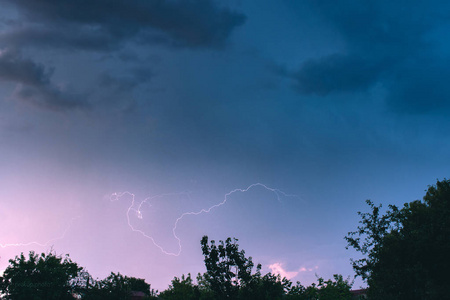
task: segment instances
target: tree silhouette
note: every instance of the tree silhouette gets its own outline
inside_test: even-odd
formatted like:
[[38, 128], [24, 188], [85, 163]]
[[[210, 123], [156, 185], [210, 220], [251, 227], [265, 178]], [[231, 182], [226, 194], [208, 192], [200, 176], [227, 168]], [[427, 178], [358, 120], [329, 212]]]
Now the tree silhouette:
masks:
[[371, 209], [369, 213], [359, 213], [362, 218], [357, 231], [349, 233], [346, 237], [349, 246], [362, 253], [365, 257], [352, 263], [356, 273], [366, 279], [369, 285], [369, 296], [373, 299], [443, 299], [448, 298], [448, 292], [446, 286], [447, 271], [450, 266], [450, 259], [448, 255], [450, 251], [450, 181], [445, 179], [437, 182], [435, 186], [430, 186], [422, 201], [417, 200], [406, 204], [400, 209], [392, 205], [384, 215], [379, 214], [381, 206], [374, 206], [372, 202], [367, 201]]
[[208, 237], [204, 236], [201, 241], [201, 246], [207, 271], [204, 277], [217, 299], [236, 298], [241, 285], [246, 285], [250, 282], [252, 269], [254, 265], [251, 257], [247, 258], [246, 259], [244, 250], [239, 251], [239, 246], [236, 239], [227, 238], [225, 242], [221, 241], [216, 245], [215, 241], [212, 239], [209, 245], [208, 241]]
[[208, 244], [208, 237], [204, 236], [201, 241], [202, 250], [207, 271], [205, 274], [198, 276], [200, 290], [209, 290], [213, 293], [213, 298], [202, 298], [206, 299], [271, 300], [283, 299], [298, 300], [344, 300], [351, 299], [350, 291], [352, 283], [343, 279], [342, 275], [334, 275], [334, 280], [325, 280], [322, 278], [318, 278], [318, 285], [313, 284], [312, 286], [305, 288], [298, 282], [293, 286], [291, 281], [278, 275], [268, 273], [265, 275], [261, 275], [261, 264], [258, 265], [254, 274], [251, 273], [254, 265], [251, 257], [246, 258], [244, 250], [239, 250], [239, 246], [236, 239], [227, 238], [225, 242], [220, 241], [217, 245], [213, 239]]
[[213, 295], [206, 289], [203, 289], [196, 285], [191, 277], [191, 274], [188, 274], [188, 276], [184, 276], [183, 274], [181, 278], [175, 277], [172, 281], [170, 286], [169, 284], [169, 288], [159, 294], [158, 298], [166, 300], [187, 300], [208, 299], [212, 299]]
[[140, 279], [138, 278], [125, 276], [119, 273], [116, 274], [112, 272], [109, 276], [102, 280], [98, 280], [93, 282], [91, 286], [86, 290], [82, 298], [83, 299], [101, 300], [105, 299], [112, 300], [116, 300], [129, 299], [132, 295], [133, 292], [140, 292], [144, 293], [147, 297], [147, 299], [156, 299], [156, 292], [150, 288], [150, 284], [146, 283], [144, 279]]
[[9, 260], [9, 265], [4, 272], [2, 281], [0, 284], [0, 289], [7, 299], [15, 300], [52, 299], [58, 300], [73, 299], [73, 294], [83, 287], [79, 285], [77, 278], [82, 270], [75, 262], [72, 262], [68, 255], [63, 257], [51, 252], [38, 255], [31, 250], [27, 259], [23, 253], [13, 259]]

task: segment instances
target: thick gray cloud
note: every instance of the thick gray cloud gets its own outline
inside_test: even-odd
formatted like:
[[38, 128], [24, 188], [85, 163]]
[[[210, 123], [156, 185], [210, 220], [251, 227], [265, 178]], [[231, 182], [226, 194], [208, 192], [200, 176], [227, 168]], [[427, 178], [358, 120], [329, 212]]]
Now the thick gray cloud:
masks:
[[441, 108], [449, 108], [450, 94], [444, 79], [436, 71], [427, 72], [430, 68], [436, 70], [432, 65], [439, 65], [441, 70], [449, 67], [447, 62], [436, 57], [433, 43], [429, 37], [431, 32], [449, 23], [443, 12], [442, 3], [401, 2], [381, 1], [324, 1], [312, 1], [313, 10], [321, 16], [327, 25], [338, 31], [345, 44], [344, 51], [323, 57], [311, 59], [303, 63], [297, 71], [285, 74], [293, 78], [295, 87], [303, 94], [327, 95], [331, 93], [361, 91], [367, 90], [378, 83], [387, 89], [387, 103], [392, 110], [399, 112], [417, 113], [437, 111]]
[[51, 71], [44, 69], [46, 68], [42, 65], [37, 64], [31, 60], [20, 57], [17, 52], [10, 50], [0, 50], [0, 80], [16, 82], [19, 82], [24, 84], [36, 86], [37, 85], [43, 85], [48, 84]]
[[38, 64], [31, 60], [24, 58], [16, 51], [10, 49], [0, 50], [0, 81], [7, 81], [17, 83], [18, 86], [15, 92], [15, 97], [20, 100], [29, 102], [42, 107], [53, 110], [63, 110], [71, 108], [79, 108], [86, 107], [87, 104], [76, 97], [67, 93], [53, 85], [50, 79], [53, 71], [47, 69], [42, 65]]
[[[14, 94], [17, 99], [55, 110], [86, 107], [89, 100], [85, 97], [71, 95], [52, 84], [50, 78], [52, 74], [51, 69], [33, 61], [37, 53], [44, 53], [49, 50], [53, 53], [60, 54], [62, 49], [70, 52], [79, 50], [105, 53], [110, 55], [124, 46], [131, 44], [147, 47], [156, 44], [174, 47], [201, 48], [219, 48], [224, 46], [233, 30], [244, 23], [246, 17], [242, 14], [220, 6], [212, 0], [167, 1], [151, 0], [91, 0], [71, 1], [49, 0], [42, 1], [0, 0], [0, 6], [5, 7], [5, 13], [0, 18], [0, 44], [8, 45], [8, 49], [23, 49], [22, 55], [12, 54], [12, 50], [3, 53], [0, 59], [0, 81], [8, 81], [20, 84]], [[120, 70], [120, 74], [108, 74], [107, 71], [100, 72], [99, 81], [101, 89], [122, 93], [129, 92], [149, 78], [149, 72], [142, 68], [129, 72]]]
[[395, 2], [383, 0], [360, 1], [346, 0], [337, 2], [329, 0], [323, 0], [321, 1], [312, 1], [312, 5], [317, 13], [325, 19], [331, 25], [339, 31], [349, 47], [353, 49], [376, 55], [390, 56], [394, 55], [403, 56], [408, 48], [410, 52], [418, 51], [417, 47], [422, 43], [423, 35], [440, 21], [442, 5], [439, 1], [434, 1], [434, 6], [431, 2], [411, 1], [401, 1]]
[[87, 102], [83, 101], [81, 96], [74, 95], [63, 91], [53, 86], [49, 85], [45, 85], [41, 86], [19, 86], [18, 90], [15, 92], [15, 96], [18, 100], [27, 102], [42, 108], [54, 111], [63, 111], [71, 109], [86, 109], [90, 106]]
[[4, 44], [13, 45], [16, 47], [24, 47], [31, 46], [42, 49], [48, 49], [63, 48], [67, 50], [78, 50], [101, 51], [105, 51], [117, 49], [121, 43], [121, 39], [116, 39], [112, 36], [99, 30], [88, 30], [72, 25], [56, 26], [53, 28], [49, 26], [31, 25], [24, 25], [7, 31], [0, 32], [0, 39]]
[[135, 38], [144, 43], [166, 42], [172, 45], [190, 47], [220, 47], [224, 44], [234, 28], [242, 24], [246, 20], [244, 15], [225, 8], [220, 8], [212, 0], [182, 1], [130, 0], [111, 1], [103, 0], [61, 1], [57, 0], [35, 1], [17, 1], [3, 0], [2, 2], [16, 7], [23, 21], [28, 23], [19, 25], [10, 31], [5, 33], [0, 37], [5, 41], [11, 41], [21, 45], [60, 47], [93, 50], [107, 50], [131, 39]]
[[309, 60], [303, 64], [300, 70], [291, 75], [295, 79], [297, 88], [301, 93], [308, 94], [316, 94], [322, 96], [338, 91], [351, 91], [367, 89], [371, 84], [378, 79], [387, 63], [363, 58], [357, 55], [347, 55], [335, 54], [316, 60]]

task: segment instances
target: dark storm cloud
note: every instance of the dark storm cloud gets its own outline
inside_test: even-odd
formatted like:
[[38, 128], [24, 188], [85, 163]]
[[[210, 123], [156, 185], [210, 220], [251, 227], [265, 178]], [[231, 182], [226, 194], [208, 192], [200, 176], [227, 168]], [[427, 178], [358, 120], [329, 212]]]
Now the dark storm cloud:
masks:
[[[23, 49], [22, 53], [32, 58], [35, 51], [75, 51], [79, 50], [101, 52], [111, 55], [127, 43], [143, 46], [162, 44], [179, 47], [198, 48], [219, 48], [225, 45], [228, 38], [233, 30], [245, 22], [245, 15], [220, 6], [212, 0], [170, 0], [166, 1], [156, 0], [83, 0], [71, 1], [49, 0], [36, 1], [20, 0], [0, 0], [0, 7], [4, 8], [0, 21], [0, 45], [8, 45], [8, 49]], [[19, 84], [14, 95], [17, 99], [55, 110], [85, 107], [88, 101], [85, 97], [70, 95], [50, 82], [51, 72], [47, 68], [19, 55], [13, 57], [9, 54], [4, 54], [1, 59], [0, 80], [15, 82]], [[101, 88], [122, 93], [131, 91], [149, 78], [149, 73], [142, 69], [133, 71], [129, 74], [116, 74], [100, 76]]]
[[31, 60], [22, 58], [17, 52], [10, 50], [0, 50], [0, 80], [7, 81], [17, 82], [33, 86], [44, 85], [48, 84], [51, 71], [45, 70], [44, 66], [37, 64]]
[[59, 26], [59, 28], [53, 28], [45, 26], [35, 25], [25, 25], [15, 28], [8, 31], [0, 32], [0, 39], [4, 44], [13, 45], [16, 47], [20, 47], [31, 46], [43, 49], [62, 48], [69, 50], [75, 50], [106, 51], [116, 49], [120, 44], [120, 40], [115, 39], [114, 37], [98, 30], [88, 30], [72, 25]]
[[380, 74], [383, 70], [385, 63], [363, 58], [356, 55], [345, 55], [335, 54], [316, 60], [310, 60], [303, 64], [302, 68], [297, 72], [291, 75], [296, 79], [296, 87], [301, 93], [308, 94], [315, 94], [323, 96], [336, 91], [351, 91], [367, 89], [371, 84], [379, 78]]
[[55, 111], [63, 111], [71, 109], [85, 109], [89, 107], [89, 106], [86, 102], [82, 101], [80, 96], [73, 95], [65, 92], [53, 86], [49, 85], [45, 85], [41, 86], [19, 86], [18, 90], [15, 92], [15, 96], [18, 100], [27, 102], [33, 105], [50, 110]]
[[324, 57], [311, 59], [303, 63], [297, 71], [285, 74], [294, 79], [294, 83], [299, 92], [306, 94], [326, 95], [338, 92], [364, 91], [379, 83], [387, 89], [387, 103], [392, 110], [399, 112], [417, 113], [437, 111], [441, 108], [450, 108], [450, 91], [442, 77], [446, 72], [439, 76], [439, 72], [428, 64], [441, 65], [440, 69], [444, 70], [450, 67], [447, 62], [435, 58], [434, 45], [429, 39], [429, 33], [448, 23], [448, 17], [442, 13], [450, 8], [440, 2], [402, 1], [398, 2], [386, 1], [324, 1], [312, 1], [313, 10], [322, 17], [327, 25], [337, 30], [345, 44], [345, 51]]
[[245, 20], [245, 15], [218, 6], [211, 0], [168, 1], [150, 0], [120, 0], [116, 1], [102, 0], [87, 0], [71, 1], [49, 0], [43, 1], [11, 0], [0, 1], [11, 4], [17, 8], [23, 21], [30, 23], [28, 27], [17, 26], [10, 31], [3, 34], [2, 38], [6, 41], [11, 41], [21, 45], [46, 46], [93, 50], [108, 50], [132, 38], [136, 38], [142, 43], [148, 42], [153, 43], [159, 41], [179, 46], [194, 47], [218, 47], [223, 45], [234, 28], [242, 24]]
[[311, 2], [316, 12], [332, 24], [341, 34], [345, 40], [354, 50], [358, 50], [377, 55], [404, 55], [406, 50], [413, 51], [422, 43], [423, 34], [435, 25], [437, 18], [443, 17], [440, 13], [441, 7], [437, 1], [421, 2], [423, 1], [397, 1], [395, 2], [383, 0], [360, 1], [346, 0], [337, 2], [329, 0]]
[[48, 70], [42, 65], [38, 64], [31, 60], [24, 58], [16, 51], [9, 49], [0, 51], [0, 81], [6, 81], [18, 84], [15, 93], [15, 97], [21, 101], [25, 101], [44, 108], [58, 111], [73, 108], [81, 108], [87, 105], [75, 97], [66, 93], [52, 84], [50, 78], [52, 74], [52, 70]]

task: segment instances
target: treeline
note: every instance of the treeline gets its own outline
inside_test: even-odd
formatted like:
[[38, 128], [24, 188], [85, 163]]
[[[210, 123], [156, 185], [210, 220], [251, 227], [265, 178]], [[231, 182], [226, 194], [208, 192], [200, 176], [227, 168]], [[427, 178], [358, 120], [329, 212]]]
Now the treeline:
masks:
[[[316, 283], [306, 287], [299, 282], [294, 283], [287, 279], [271, 273], [261, 275], [261, 264], [255, 267], [251, 257], [245, 257], [245, 251], [239, 249], [238, 240], [229, 238], [217, 243], [206, 236], [201, 239], [201, 248], [204, 258], [206, 272], [193, 279], [190, 274], [174, 278], [168, 288], [161, 292], [153, 290], [145, 280], [113, 273], [105, 279], [95, 279], [68, 256], [59, 256], [52, 252], [38, 255], [31, 251], [27, 258], [23, 253], [10, 261], [0, 281], [0, 289], [4, 299], [47, 299], [133, 299], [181, 299], [185, 300], [196, 299], [278, 299], [337, 300], [352, 299], [351, 288], [352, 283], [340, 275], [334, 275], [333, 279], [325, 280], [319, 277]], [[351, 261], [357, 277], [361, 276], [369, 286], [367, 293], [368, 299], [381, 300], [427, 300], [448, 299], [447, 273], [450, 266], [450, 181], [445, 179], [429, 187], [422, 201], [418, 200], [406, 203], [401, 209], [391, 204], [383, 214], [381, 205], [377, 206], [368, 199], [369, 212], [358, 212], [361, 218], [356, 231], [348, 233], [345, 238], [349, 246], [362, 254], [362, 259]]]
[[261, 264], [257, 265], [256, 272], [253, 272], [254, 264], [251, 257], [246, 258], [244, 250], [240, 250], [236, 239], [229, 238], [216, 244], [214, 240], [208, 241], [208, 237], [204, 236], [201, 241], [201, 246], [207, 271], [203, 274], [198, 274], [196, 284], [189, 274], [180, 278], [175, 277], [168, 289], [159, 294], [159, 299], [173, 300], [178, 299], [256, 299], [282, 299], [301, 300], [305, 299], [338, 300], [351, 299], [351, 283], [340, 275], [335, 275], [332, 281], [318, 278], [318, 283], [305, 287], [298, 282], [294, 285], [290, 280], [271, 273], [261, 275]]
[[0, 281], [0, 291], [4, 294], [4, 298], [14, 300], [51, 299], [87, 299], [110, 300], [136, 299], [194, 300], [227, 299], [259, 299], [263, 300], [282, 299], [301, 300], [306, 299], [337, 300], [351, 299], [350, 289], [351, 285], [348, 279], [344, 280], [341, 275], [335, 275], [333, 279], [327, 280], [318, 277], [318, 283], [305, 287], [298, 282], [294, 284], [287, 279], [271, 273], [261, 275], [261, 264], [257, 265], [254, 273], [254, 265], [251, 257], [245, 257], [245, 250], [239, 250], [238, 240], [229, 238], [225, 241], [220, 241], [216, 244], [214, 240], [209, 241], [207, 235], [201, 239], [201, 246], [207, 271], [203, 274], [198, 274], [195, 281], [190, 274], [174, 278], [168, 288], [161, 292], [155, 291], [145, 280], [113, 273], [103, 280], [94, 279], [87, 271], [71, 260], [69, 256], [59, 256], [52, 252], [38, 255], [31, 251], [27, 257], [22, 254], [11, 260]]

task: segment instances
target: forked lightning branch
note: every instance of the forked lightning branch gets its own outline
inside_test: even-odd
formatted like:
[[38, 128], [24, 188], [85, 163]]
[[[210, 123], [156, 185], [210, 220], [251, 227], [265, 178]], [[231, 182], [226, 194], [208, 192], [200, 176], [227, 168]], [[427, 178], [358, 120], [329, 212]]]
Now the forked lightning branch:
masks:
[[[138, 233], [147, 239], [164, 254], [172, 256], [179, 256], [182, 251], [182, 244], [181, 240], [177, 234], [177, 228], [180, 221], [187, 216], [193, 216], [210, 213], [213, 210], [225, 205], [233, 194], [240, 193], [245, 193], [252, 189], [261, 188], [273, 194], [275, 200], [281, 203], [282, 197], [299, 197], [296, 195], [287, 194], [281, 190], [269, 187], [261, 183], [254, 183], [245, 188], [239, 188], [232, 190], [224, 195], [222, 201], [207, 208], [204, 208], [197, 211], [190, 211], [182, 213], [174, 222], [172, 229], [172, 236], [177, 241], [178, 249], [176, 252], [167, 251], [162, 245], [157, 242], [153, 236], [149, 234], [144, 230], [136, 228], [132, 223], [130, 219], [133, 216], [141, 220], [145, 217], [142, 209], [144, 205], [152, 206], [152, 201], [159, 198], [176, 195], [185, 195], [189, 197], [189, 193], [174, 193], [162, 194], [146, 198], [139, 202], [136, 199], [135, 194], [127, 191], [126, 192], [114, 193], [110, 195], [109, 200], [112, 202], [119, 201], [126, 196], [131, 197], [131, 202], [127, 209], [126, 214], [127, 223], [132, 232]], [[14, 247], [37, 246], [46, 247], [57, 241], [65, 238], [67, 233], [72, 228], [73, 224], [79, 217], [75, 217], [70, 220], [68, 225], [62, 233], [58, 236], [43, 242], [33, 241], [18, 243], [8, 243], [0, 244], [0, 248]]]

